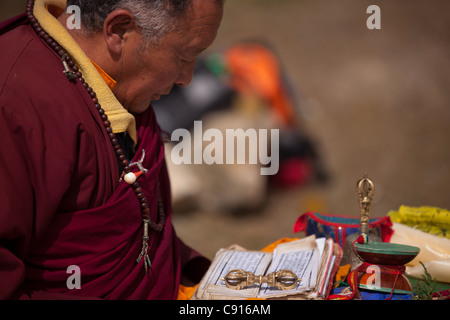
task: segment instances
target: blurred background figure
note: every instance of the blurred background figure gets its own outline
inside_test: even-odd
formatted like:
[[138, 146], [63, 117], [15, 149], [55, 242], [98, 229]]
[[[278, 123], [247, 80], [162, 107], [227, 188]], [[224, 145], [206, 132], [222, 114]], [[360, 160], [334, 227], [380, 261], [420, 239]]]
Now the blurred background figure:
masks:
[[[169, 134], [180, 127], [191, 130], [195, 121], [202, 120], [204, 127], [220, 129], [225, 137], [225, 129], [279, 129], [279, 167], [276, 175], [262, 176], [259, 167], [251, 164], [201, 165], [184, 164], [176, 165], [169, 161], [173, 193], [174, 207], [181, 211], [198, 209], [242, 213], [260, 209], [268, 195], [269, 187], [289, 188], [302, 186], [313, 181], [326, 181], [326, 173], [315, 147], [302, 126], [301, 111], [299, 102], [300, 91], [293, 92], [287, 76], [276, 54], [268, 46], [254, 41], [236, 43], [223, 51], [205, 55], [198, 60], [192, 83], [187, 87], [176, 87], [172, 93], [153, 104], [160, 126]], [[172, 147], [171, 143], [167, 147], [167, 155], [169, 159]]]

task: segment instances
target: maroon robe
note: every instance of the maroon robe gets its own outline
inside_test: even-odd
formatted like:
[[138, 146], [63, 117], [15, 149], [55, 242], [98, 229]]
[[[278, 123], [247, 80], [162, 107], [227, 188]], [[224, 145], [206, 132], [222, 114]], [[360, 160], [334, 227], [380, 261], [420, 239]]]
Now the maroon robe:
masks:
[[[146, 156], [143, 164], [149, 171], [139, 179], [149, 203], [152, 221], [157, 221], [158, 194], [157, 185], [159, 180], [166, 221], [163, 232], [150, 231], [149, 252], [152, 266], [147, 275], [142, 262], [135, 262], [141, 250], [142, 220], [138, 201], [132, 189], [124, 182], [119, 183], [119, 171], [116, 157], [109, 139], [90, 97], [80, 82], [70, 82], [64, 74], [60, 57], [43, 41], [38, 37], [22, 16], [0, 26], [0, 127], [1, 147], [0, 169], [0, 299], [70, 299], [74, 297], [110, 299], [176, 299], [183, 270], [194, 270], [188, 277], [197, 282], [206, 269], [208, 261], [178, 239], [171, 222], [170, 187], [164, 157], [164, 147], [152, 108], [136, 117], [138, 144], [134, 162], [142, 156], [141, 150], [145, 148]], [[73, 265], [79, 266], [81, 274], [81, 289], [68, 289], [66, 282], [71, 275], [67, 269]]]

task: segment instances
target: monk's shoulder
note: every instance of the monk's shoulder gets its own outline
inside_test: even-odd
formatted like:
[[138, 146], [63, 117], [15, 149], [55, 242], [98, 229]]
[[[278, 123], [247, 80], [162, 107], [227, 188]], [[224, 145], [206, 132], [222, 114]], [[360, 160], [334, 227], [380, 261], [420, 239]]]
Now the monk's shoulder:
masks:
[[74, 98], [70, 96], [74, 91], [74, 85], [68, 80], [63, 72], [64, 68], [61, 60], [52, 49], [47, 46], [34, 32], [29, 26], [21, 26], [0, 37], [0, 45], [3, 47], [0, 62], [0, 97], [8, 96], [13, 98], [18, 105], [22, 102], [41, 103], [46, 103], [48, 108], [54, 107], [61, 110], [61, 103], [67, 102]]

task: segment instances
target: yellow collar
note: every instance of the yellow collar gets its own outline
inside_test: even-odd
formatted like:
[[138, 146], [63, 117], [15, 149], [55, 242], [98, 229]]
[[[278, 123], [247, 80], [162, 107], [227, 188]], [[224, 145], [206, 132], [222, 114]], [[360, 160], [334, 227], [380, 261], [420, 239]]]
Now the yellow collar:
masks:
[[45, 7], [49, 5], [55, 6], [65, 10], [66, 6], [66, 0], [36, 0], [33, 11], [36, 18], [44, 30], [68, 52], [76, 63], [82, 73], [84, 78], [96, 93], [99, 101], [107, 115], [114, 133], [118, 133], [127, 131], [136, 144], [137, 139], [135, 121], [134, 116], [127, 111], [119, 102], [94, 65], [63, 26], [59, 22]]

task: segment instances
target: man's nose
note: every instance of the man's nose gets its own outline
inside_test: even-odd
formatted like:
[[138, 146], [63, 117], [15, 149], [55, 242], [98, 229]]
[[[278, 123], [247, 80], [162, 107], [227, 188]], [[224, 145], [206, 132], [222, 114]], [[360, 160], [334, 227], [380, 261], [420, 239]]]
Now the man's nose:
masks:
[[181, 87], [186, 87], [191, 83], [193, 76], [196, 61], [194, 59], [194, 61], [186, 63], [181, 70], [178, 78], [176, 82], [177, 85]]

